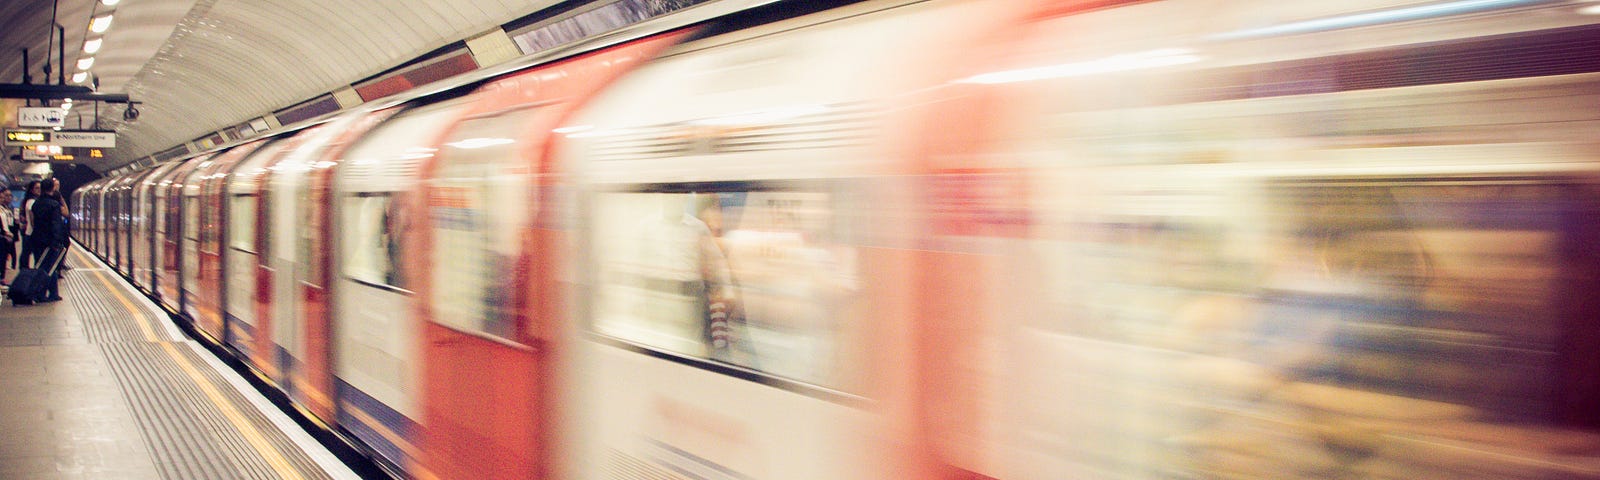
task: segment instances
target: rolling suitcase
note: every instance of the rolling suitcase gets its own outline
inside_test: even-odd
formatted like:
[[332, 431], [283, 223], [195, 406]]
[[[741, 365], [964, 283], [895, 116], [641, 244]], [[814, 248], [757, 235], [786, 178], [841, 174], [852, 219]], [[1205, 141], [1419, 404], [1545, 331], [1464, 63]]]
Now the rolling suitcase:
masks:
[[13, 279], [6, 296], [12, 300], [14, 306], [21, 305], [28, 305], [47, 300], [47, 293], [53, 290], [57, 281], [56, 274], [62, 262], [64, 249], [52, 247], [47, 249], [41, 258], [37, 268], [25, 268], [20, 270]]

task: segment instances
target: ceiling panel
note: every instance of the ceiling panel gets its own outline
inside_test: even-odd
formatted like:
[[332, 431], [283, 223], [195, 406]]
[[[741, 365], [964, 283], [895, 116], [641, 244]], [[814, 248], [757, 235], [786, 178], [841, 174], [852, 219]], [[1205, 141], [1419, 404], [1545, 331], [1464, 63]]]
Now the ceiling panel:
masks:
[[[66, 26], [67, 63], [71, 66], [80, 54], [91, 12], [114, 12], [113, 24], [91, 70], [102, 93], [126, 93], [139, 102], [140, 119], [124, 123], [121, 105], [100, 105], [100, 127], [118, 130], [118, 146], [92, 168], [104, 170], [354, 83], [447, 44], [462, 40], [555, 2], [548, 0], [529, 2], [506, 0], [209, 0], [123, 0], [112, 9], [91, 0], [60, 0], [59, 22]], [[0, 45], [30, 45], [35, 82], [42, 81], [41, 68], [52, 0], [0, 0], [0, 21], [9, 28], [0, 31]], [[21, 54], [0, 49], [0, 83], [21, 82]], [[80, 102], [72, 111], [88, 125], [94, 122], [94, 105]]]

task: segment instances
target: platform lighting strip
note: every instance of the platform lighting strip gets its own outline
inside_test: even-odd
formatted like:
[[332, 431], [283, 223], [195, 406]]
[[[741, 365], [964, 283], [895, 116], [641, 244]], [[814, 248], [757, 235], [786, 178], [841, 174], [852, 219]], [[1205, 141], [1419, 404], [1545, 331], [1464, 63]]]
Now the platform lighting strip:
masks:
[[[121, 0], [100, 0], [90, 15], [91, 18], [82, 48], [82, 52], [90, 56], [80, 57], [77, 63], [78, 71], [72, 78], [73, 83], [87, 83], [91, 77], [90, 71], [96, 58], [91, 55], [98, 53], [104, 45], [104, 35], [111, 27], [115, 12], [114, 8], [102, 15], [98, 11], [100, 6], [113, 7], [118, 4]], [[91, 35], [100, 35], [91, 39]]]

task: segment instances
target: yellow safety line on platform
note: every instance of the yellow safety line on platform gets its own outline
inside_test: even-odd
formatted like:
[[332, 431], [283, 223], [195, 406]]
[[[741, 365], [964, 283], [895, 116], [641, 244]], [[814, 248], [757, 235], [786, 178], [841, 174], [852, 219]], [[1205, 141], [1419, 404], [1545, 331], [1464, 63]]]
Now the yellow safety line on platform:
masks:
[[281, 477], [292, 480], [304, 480], [303, 476], [294, 468], [278, 449], [274, 448], [262, 435], [258, 428], [247, 420], [233, 403], [225, 400], [217, 389], [198, 372], [193, 365], [183, 359], [172, 343], [164, 342], [160, 344], [176, 362], [194, 381], [228, 419], [245, 437]]
[[[278, 449], [274, 448], [264, 437], [256, 426], [248, 421], [233, 403], [226, 400], [222, 395], [188, 360], [177, 351], [172, 342], [159, 342], [143, 320], [140, 325], [150, 337], [152, 342], [158, 343], [174, 361], [194, 382], [211, 401], [263, 457], [282, 478], [293, 480], [305, 480], [298, 470], [294, 468]], [[141, 311], [104, 277], [97, 271], [96, 273], [106, 285], [129, 311], [137, 313]], [[75, 250], [75, 254], [84, 255]]]
[[[135, 307], [134, 303], [124, 296], [120, 288], [113, 284], [103, 269], [97, 269], [93, 271], [94, 275], [127, 309], [135, 314], [136, 324], [145, 335], [146, 340], [152, 342], [160, 341], [160, 337], [155, 332], [149, 318], [145, 315], [139, 314], [143, 311]], [[77, 249], [69, 249], [77, 257], [80, 264], [89, 265], [86, 254]]]

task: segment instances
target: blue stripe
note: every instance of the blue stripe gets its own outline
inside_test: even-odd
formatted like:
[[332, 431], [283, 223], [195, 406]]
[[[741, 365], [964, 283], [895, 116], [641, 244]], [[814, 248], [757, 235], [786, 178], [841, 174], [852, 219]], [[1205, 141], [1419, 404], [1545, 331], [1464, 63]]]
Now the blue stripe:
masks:
[[228, 312], [226, 316], [230, 325], [232, 325], [249, 334], [253, 337], [255, 330], [254, 326], [248, 323], [243, 321], [238, 317]]
[[[341, 379], [336, 379], [338, 397], [343, 405], [360, 410], [408, 442], [415, 442], [415, 433], [418, 429], [417, 424], [409, 418]], [[347, 408], [340, 408], [338, 422], [353, 434], [365, 442], [392, 463], [399, 465], [405, 464], [401, 461], [409, 457], [395, 443], [362, 420], [345, 412]]]
[[275, 354], [273, 358], [278, 366], [279, 375], [282, 378], [276, 379], [284, 391], [291, 399], [294, 398], [292, 394], [295, 390], [290, 373], [292, 366], [292, 358], [283, 346], [274, 343], [273, 345]]
[[[251, 356], [255, 353], [253, 348], [255, 343], [254, 338], [254, 327], [244, 322], [230, 312], [225, 315], [230, 333], [228, 337], [230, 345], [247, 357]], [[241, 341], [246, 337], [250, 338], [253, 341]]]

